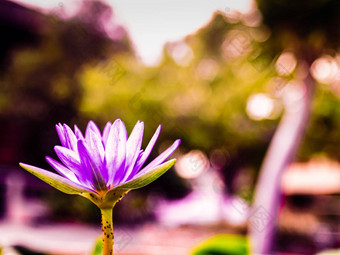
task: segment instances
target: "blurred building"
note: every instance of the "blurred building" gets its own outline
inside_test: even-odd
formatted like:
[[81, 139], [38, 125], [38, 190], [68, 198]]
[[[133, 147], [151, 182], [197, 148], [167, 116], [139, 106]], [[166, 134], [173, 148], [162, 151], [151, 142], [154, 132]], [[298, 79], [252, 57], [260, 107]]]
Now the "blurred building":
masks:
[[287, 245], [283, 238], [287, 239], [295, 238], [296, 243], [303, 246], [306, 252], [317, 252], [330, 247], [338, 247], [340, 243], [339, 231], [340, 227], [340, 214], [338, 198], [340, 191], [340, 163], [326, 158], [315, 158], [307, 162], [299, 163], [293, 163], [285, 172], [282, 179], [282, 189], [285, 196], [283, 206], [281, 210], [280, 217], [281, 246]]

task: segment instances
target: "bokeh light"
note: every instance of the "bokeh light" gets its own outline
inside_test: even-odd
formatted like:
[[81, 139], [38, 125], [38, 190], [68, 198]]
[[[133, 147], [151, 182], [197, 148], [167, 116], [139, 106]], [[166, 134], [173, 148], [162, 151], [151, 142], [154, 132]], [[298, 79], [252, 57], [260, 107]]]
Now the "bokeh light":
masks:
[[247, 106], [247, 113], [250, 118], [254, 120], [258, 120], [269, 119], [272, 115], [274, 113], [275, 105], [275, 101], [268, 96], [268, 95], [261, 93], [253, 95], [248, 99]]
[[314, 61], [311, 67], [311, 72], [314, 78], [323, 83], [328, 83], [328, 84], [335, 80], [335, 79], [339, 72], [339, 67], [335, 59], [328, 55], [326, 55], [321, 57]]
[[294, 70], [297, 64], [297, 61], [293, 53], [291, 52], [283, 52], [277, 60], [275, 64], [275, 67], [279, 75], [281, 75], [286, 76], [291, 74]]
[[207, 157], [202, 151], [194, 150], [180, 157], [175, 167], [177, 174], [181, 177], [186, 179], [190, 179], [195, 178], [202, 174], [203, 172], [207, 170], [209, 166], [209, 162]]

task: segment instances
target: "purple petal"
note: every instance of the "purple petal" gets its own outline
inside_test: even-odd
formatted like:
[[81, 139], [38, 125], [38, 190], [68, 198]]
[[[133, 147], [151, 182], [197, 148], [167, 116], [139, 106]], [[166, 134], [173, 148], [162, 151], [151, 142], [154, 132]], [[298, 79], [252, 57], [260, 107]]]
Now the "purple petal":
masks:
[[80, 161], [78, 154], [71, 150], [64, 147], [59, 146], [55, 146], [54, 148], [57, 155], [62, 162], [65, 166], [73, 171], [82, 183], [86, 183], [88, 185], [90, 184], [89, 179], [90, 181], [90, 176], [88, 176], [82, 167]]
[[142, 144], [143, 133], [144, 129], [144, 123], [139, 121], [138, 121], [131, 133], [126, 145], [126, 163], [125, 176], [122, 181], [124, 182], [130, 175], [133, 169], [138, 156], [139, 156], [140, 149]]
[[90, 134], [90, 130], [91, 130], [95, 133], [100, 137], [101, 137], [101, 133], [99, 129], [95, 123], [91, 120], [92, 121], [89, 121], [87, 126], [85, 134], [85, 138], [88, 144], [91, 142], [89, 142]]
[[68, 125], [64, 124], [63, 126], [64, 128], [64, 132], [66, 140], [67, 145], [67, 149], [68, 148], [76, 152], [77, 150], [77, 139], [75, 135], [71, 129]]
[[60, 123], [57, 125], [56, 126], [57, 133], [58, 135], [62, 146], [67, 147], [67, 143], [66, 141], [64, 129], [61, 123]]
[[[138, 171], [136, 167], [134, 167], [129, 175], [126, 175], [122, 182], [125, 182], [131, 179], [137, 172]], [[141, 158], [143, 155], [143, 150], [140, 150], [138, 154], [138, 156], [136, 162], [138, 162]]]
[[157, 157], [150, 163], [145, 167], [138, 173], [137, 173], [136, 177], [142, 175], [156, 167], [161, 164], [177, 149], [180, 144], [181, 140], [179, 139], [178, 139], [166, 150]]
[[136, 162], [137, 162], [142, 158], [144, 151], [142, 148], [139, 152]]
[[84, 137], [81, 131], [76, 124], [75, 126], [74, 124], [74, 132], [77, 139], [77, 140], [80, 139], [84, 139]]
[[103, 137], [102, 135], [103, 139], [103, 142], [106, 147], [107, 140], [109, 135], [110, 129], [112, 125], [111, 121], [110, 123], [109, 121], [105, 126], [103, 132]]
[[161, 130], [161, 126], [159, 125], [153, 136], [150, 141], [145, 150], [145, 151], [140, 159], [140, 160], [137, 161], [134, 171], [134, 173], [138, 172], [142, 167], [145, 162], [149, 156], [157, 140]]
[[91, 151], [87, 146], [84, 141], [85, 140], [78, 140], [78, 149], [80, 157], [82, 167], [91, 177], [91, 182], [95, 190], [105, 190], [107, 189], [105, 180], [104, 179], [101, 173], [100, 169], [101, 165], [97, 165], [94, 159], [92, 158], [95, 158], [99, 156], [99, 152], [94, 150]]
[[105, 153], [104, 147], [101, 140], [101, 137], [99, 136], [91, 130], [90, 131], [90, 136], [89, 141], [90, 139], [90, 144], [91, 151], [96, 153], [99, 155], [96, 155], [97, 159], [98, 159], [98, 163], [104, 161]]
[[104, 166], [105, 152], [104, 147], [101, 139], [98, 135], [91, 130], [90, 131], [90, 150], [89, 150], [91, 158], [94, 162], [99, 168], [106, 182], [108, 181], [108, 176], [106, 168], [105, 164]]
[[47, 156], [46, 159], [47, 162], [60, 174], [72, 181], [78, 184], [81, 184], [76, 176], [73, 172], [57, 161], [52, 158]]
[[108, 185], [115, 183], [123, 177], [125, 165], [126, 155], [126, 150], [127, 134], [126, 129], [123, 122], [118, 118], [112, 125], [109, 133], [106, 147], [105, 151], [105, 155], [108, 173]]

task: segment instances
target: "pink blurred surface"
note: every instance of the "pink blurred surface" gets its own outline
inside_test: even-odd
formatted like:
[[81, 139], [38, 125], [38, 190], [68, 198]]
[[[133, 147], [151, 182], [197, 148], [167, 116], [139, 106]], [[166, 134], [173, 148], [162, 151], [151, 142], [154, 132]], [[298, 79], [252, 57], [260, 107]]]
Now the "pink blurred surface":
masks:
[[[101, 234], [100, 228], [95, 226], [68, 224], [63, 224], [32, 227], [2, 222], [0, 225], [0, 243], [4, 246], [5, 250], [14, 245], [21, 245], [33, 250], [58, 255], [80, 255], [89, 254], [93, 248], [95, 241]], [[188, 226], [182, 227], [163, 227], [159, 225], [149, 224], [133, 229], [122, 228], [118, 227], [114, 228], [115, 236], [115, 253], [122, 255], [134, 254], [147, 255], [160, 254], [164, 255], [177, 254], [189, 254], [191, 249], [201, 241], [208, 237], [218, 233], [222, 233], [225, 229], [221, 226], [212, 227], [208, 228]]]

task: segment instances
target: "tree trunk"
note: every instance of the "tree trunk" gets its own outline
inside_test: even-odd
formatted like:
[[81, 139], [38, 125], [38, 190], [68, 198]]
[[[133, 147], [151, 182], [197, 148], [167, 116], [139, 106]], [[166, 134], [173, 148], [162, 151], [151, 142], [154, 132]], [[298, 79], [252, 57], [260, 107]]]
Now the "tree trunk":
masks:
[[271, 142], [262, 165], [255, 193], [255, 198], [252, 211], [249, 217], [251, 246], [253, 255], [257, 254], [273, 254], [273, 246], [275, 239], [275, 228], [280, 204], [281, 190], [281, 177], [283, 172], [292, 160], [299, 146], [304, 135], [307, 124], [311, 111], [311, 105], [314, 92], [315, 80], [312, 78], [308, 68], [308, 74], [304, 81], [303, 91], [302, 96], [294, 99], [294, 95], [288, 98], [291, 102], [286, 104], [284, 116], [282, 118]]

